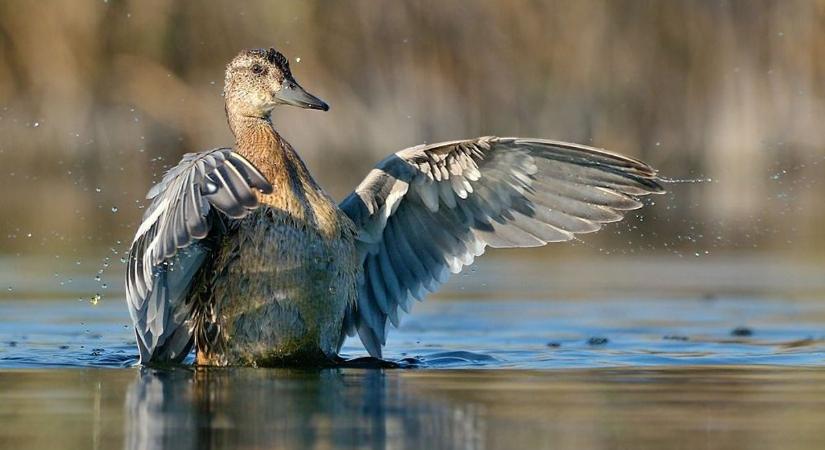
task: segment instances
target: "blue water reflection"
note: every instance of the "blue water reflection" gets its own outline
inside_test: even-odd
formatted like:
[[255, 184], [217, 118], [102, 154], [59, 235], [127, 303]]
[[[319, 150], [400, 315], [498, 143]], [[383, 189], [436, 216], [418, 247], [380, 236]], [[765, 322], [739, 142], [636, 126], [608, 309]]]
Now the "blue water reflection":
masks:
[[135, 450], [154, 449], [259, 448], [480, 448], [484, 423], [478, 409], [472, 403], [452, 402], [423, 395], [406, 388], [404, 379], [387, 376], [380, 370], [325, 370], [317, 371], [269, 369], [176, 369], [172, 370], [141, 370], [129, 388], [126, 399], [126, 448]]

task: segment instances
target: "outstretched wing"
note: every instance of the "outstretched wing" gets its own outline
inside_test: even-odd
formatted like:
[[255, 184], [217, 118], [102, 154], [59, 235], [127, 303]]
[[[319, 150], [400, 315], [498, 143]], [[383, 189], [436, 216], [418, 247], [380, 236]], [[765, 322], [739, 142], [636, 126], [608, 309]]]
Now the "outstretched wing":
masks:
[[360, 230], [357, 243], [365, 274], [359, 285], [358, 300], [345, 319], [345, 332], [352, 336], [356, 330], [370, 354], [379, 358], [386, 340], [387, 322], [398, 325], [399, 308], [409, 313], [412, 297], [420, 300], [448, 279], [450, 272], [457, 273], [485, 251], [485, 247], [530, 247], [573, 239], [575, 234], [597, 232], [602, 224], [621, 220], [625, 212], [642, 207], [639, 196], [664, 192], [653, 169], [640, 161], [585, 146], [546, 140], [511, 138], [484, 137], [415, 147], [395, 153], [378, 164], [340, 206]]
[[178, 165], [169, 170], [160, 182], [149, 191], [147, 198], [152, 199], [130, 249], [126, 277], [126, 291], [128, 308], [134, 324], [141, 362], [178, 362], [187, 355], [192, 346], [191, 317], [192, 306], [186, 302], [194, 276], [209, 257], [211, 248], [206, 237], [223, 231], [213, 226], [219, 219], [218, 212], [231, 219], [240, 219], [259, 206], [255, 189], [269, 194], [273, 187], [251, 163], [230, 149], [223, 148], [197, 153], [186, 154]]

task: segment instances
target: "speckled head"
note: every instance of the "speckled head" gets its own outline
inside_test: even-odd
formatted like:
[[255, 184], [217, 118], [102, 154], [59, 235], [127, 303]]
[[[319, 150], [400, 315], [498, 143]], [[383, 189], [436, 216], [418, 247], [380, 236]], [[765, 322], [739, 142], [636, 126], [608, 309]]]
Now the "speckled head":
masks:
[[304, 90], [295, 80], [290, 70], [287, 58], [273, 48], [246, 50], [242, 51], [227, 65], [224, 92], [228, 111], [246, 116], [267, 117], [275, 106], [283, 104], [326, 111], [330, 108], [326, 103]]

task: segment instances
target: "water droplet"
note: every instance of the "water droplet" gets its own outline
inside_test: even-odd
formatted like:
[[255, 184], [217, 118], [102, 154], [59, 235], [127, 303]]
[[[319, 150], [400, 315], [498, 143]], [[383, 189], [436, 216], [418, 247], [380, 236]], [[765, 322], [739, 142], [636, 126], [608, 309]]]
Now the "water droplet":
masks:
[[36, 128], [40, 126], [39, 122], [35, 122], [32, 126]]
[[295, 61], [297, 62], [295, 63], [300, 63], [301, 59], [300, 57], [296, 57]]
[[95, 294], [89, 300], [92, 305], [97, 305], [101, 298], [100, 294]]
[[105, 283], [103, 284], [102, 284], [101, 288], [103, 289], [107, 289], [108, 287], [109, 286]]
[[114, 206], [111, 209], [112, 212], [114, 213], [118, 212], [118, 207]]
[[98, 193], [102, 192], [102, 188], [98, 187], [94, 189], [96, 190], [95, 191]]

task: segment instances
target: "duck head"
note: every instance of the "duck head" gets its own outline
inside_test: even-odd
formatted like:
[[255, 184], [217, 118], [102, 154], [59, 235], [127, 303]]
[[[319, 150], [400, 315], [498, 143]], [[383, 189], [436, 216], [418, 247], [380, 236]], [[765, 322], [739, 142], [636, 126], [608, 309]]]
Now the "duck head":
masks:
[[230, 62], [226, 69], [224, 93], [228, 110], [245, 116], [258, 117], [267, 117], [276, 105], [289, 105], [312, 109], [327, 111], [330, 107], [323, 101], [304, 90], [295, 80], [291, 73], [287, 58], [273, 48], [267, 49], [244, 50]]

